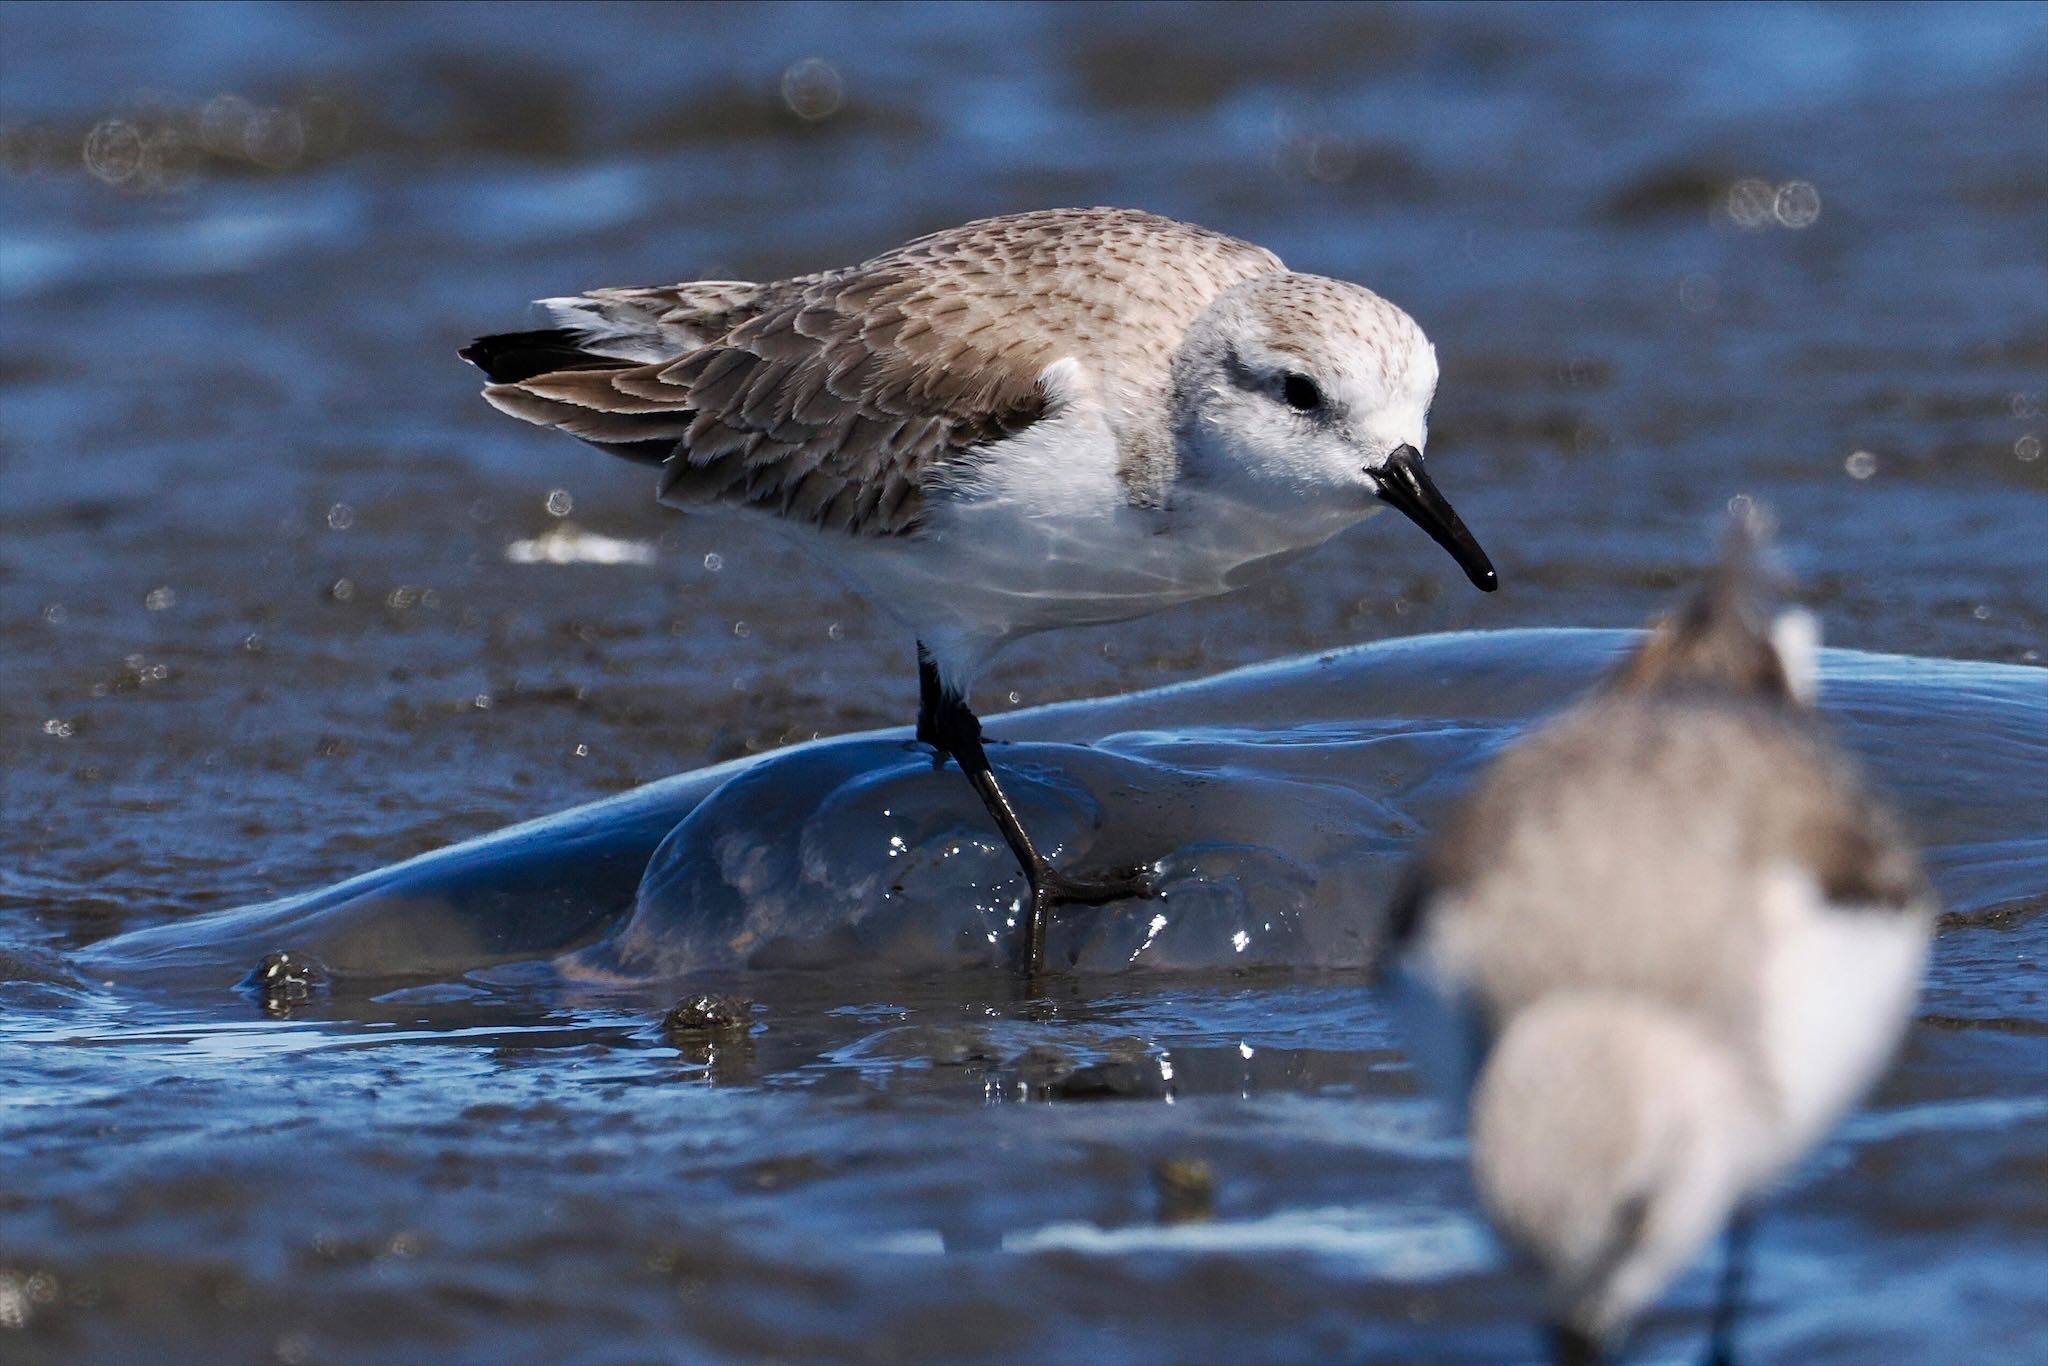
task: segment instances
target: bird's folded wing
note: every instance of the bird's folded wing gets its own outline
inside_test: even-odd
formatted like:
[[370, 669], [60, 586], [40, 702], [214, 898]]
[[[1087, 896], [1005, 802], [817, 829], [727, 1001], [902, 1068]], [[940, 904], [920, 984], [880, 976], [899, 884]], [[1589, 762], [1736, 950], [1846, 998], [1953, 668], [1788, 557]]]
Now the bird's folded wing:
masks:
[[[502, 411], [641, 458], [661, 451], [663, 501], [748, 503], [820, 527], [867, 535], [901, 534], [914, 528], [922, 509], [923, 478], [931, 468], [1024, 428], [1046, 410], [1038, 376], [1053, 357], [1053, 339], [1001, 328], [1003, 300], [934, 288], [930, 273], [899, 265], [789, 282], [782, 297], [761, 311], [727, 306], [730, 331], [668, 359], [560, 369], [489, 386], [485, 396]], [[721, 320], [674, 302], [656, 318], [666, 336], [685, 341], [685, 328], [711, 329]], [[619, 326], [585, 343], [587, 349], [626, 349]], [[613, 291], [593, 298], [593, 309], [643, 303]], [[644, 334], [635, 345], [659, 344]]]
[[[1070, 356], [1121, 392], [1161, 390], [1180, 337], [1210, 300], [1232, 284], [1284, 268], [1269, 251], [1225, 236], [1130, 209], [1051, 210], [980, 221], [929, 235], [850, 269], [760, 285], [718, 280], [657, 289], [604, 290], [576, 299], [547, 301], [558, 327], [549, 332], [483, 339], [464, 352], [496, 380], [485, 396], [514, 417], [564, 429], [622, 455], [663, 466], [662, 497], [675, 502], [723, 501], [758, 506], [807, 523], [864, 535], [902, 534], [918, 528], [931, 474], [1031, 425], [1049, 410], [1041, 378], [1051, 363]], [[581, 349], [569, 364], [543, 371], [525, 363], [500, 373], [490, 362], [501, 353], [520, 361], [549, 354], [558, 337]]]

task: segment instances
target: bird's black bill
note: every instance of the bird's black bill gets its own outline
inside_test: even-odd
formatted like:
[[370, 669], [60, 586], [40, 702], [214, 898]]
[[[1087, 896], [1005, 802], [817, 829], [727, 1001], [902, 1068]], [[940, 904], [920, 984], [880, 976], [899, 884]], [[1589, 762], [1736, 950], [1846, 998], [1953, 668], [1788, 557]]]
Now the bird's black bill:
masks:
[[1426, 474], [1421, 453], [1410, 445], [1397, 448], [1380, 468], [1370, 470], [1377, 483], [1377, 496], [1412, 520], [1457, 561], [1475, 587], [1491, 593], [1498, 587], [1498, 578], [1488, 556]]

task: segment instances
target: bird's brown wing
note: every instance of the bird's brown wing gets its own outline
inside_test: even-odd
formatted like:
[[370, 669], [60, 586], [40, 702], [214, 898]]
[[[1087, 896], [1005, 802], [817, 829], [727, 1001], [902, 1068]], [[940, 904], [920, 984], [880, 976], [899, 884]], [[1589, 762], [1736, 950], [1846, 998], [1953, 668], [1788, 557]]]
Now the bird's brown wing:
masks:
[[[1141, 382], [1162, 381], [1177, 341], [1210, 298], [1234, 282], [1279, 268], [1269, 252], [1218, 234], [1128, 210], [1066, 210], [986, 220], [926, 237], [851, 269], [722, 294], [695, 301], [676, 290], [681, 327], [704, 330], [720, 308], [730, 325], [720, 336], [670, 359], [636, 362], [620, 358], [507, 377], [484, 392], [499, 409], [637, 458], [662, 461], [664, 501], [748, 504], [815, 526], [863, 535], [903, 534], [917, 527], [930, 472], [1027, 427], [1047, 410], [1040, 377], [1049, 364], [1070, 355], [1099, 370], [1112, 356]], [[647, 291], [609, 291], [593, 307], [641, 305]]]

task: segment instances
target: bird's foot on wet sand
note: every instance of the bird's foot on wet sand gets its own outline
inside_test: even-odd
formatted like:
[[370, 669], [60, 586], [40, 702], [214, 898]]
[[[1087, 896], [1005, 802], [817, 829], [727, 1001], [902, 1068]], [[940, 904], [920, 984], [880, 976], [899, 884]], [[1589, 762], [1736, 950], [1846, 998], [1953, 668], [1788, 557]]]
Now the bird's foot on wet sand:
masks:
[[1026, 933], [1021, 949], [1021, 968], [1034, 976], [1044, 970], [1044, 947], [1049, 918], [1063, 907], [1097, 907], [1128, 899], [1149, 899], [1158, 895], [1156, 869], [1150, 864], [1106, 870], [1094, 873], [1069, 875], [1047, 867], [1031, 878]]

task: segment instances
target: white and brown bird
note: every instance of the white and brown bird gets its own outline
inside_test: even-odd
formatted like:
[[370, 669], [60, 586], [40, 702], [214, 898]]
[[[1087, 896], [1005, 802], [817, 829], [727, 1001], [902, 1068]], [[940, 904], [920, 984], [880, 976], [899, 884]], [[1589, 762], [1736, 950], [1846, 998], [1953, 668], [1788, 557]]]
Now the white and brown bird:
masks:
[[1417, 1061], [1469, 1118], [1475, 1184], [1497, 1227], [1542, 1276], [1560, 1360], [1595, 1361], [1725, 1224], [1732, 1235], [1715, 1340], [1724, 1357], [1733, 1325], [1742, 1211], [1824, 1136], [1884, 1067], [1911, 1016], [1935, 915], [1935, 900], [1898, 817], [1874, 796], [1812, 710], [1818, 640], [1810, 617], [1794, 611], [1772, 620], [1747, 530], [1736, 529], [1708, 584], [1620, 666], [1594, 696], [1508, 749], [1428, 847], [1393, 910], [1398, 979]]
[[543, 300], [550, 327], [481, 338], [461, 352], [487, 374], [486, 400], [504, 412], [660, 469], [659, 498], [681, 508], [749, 513], [797, 533], [802, 544], [917, 635], [921, 691], [917, 736], [959, 763], [1020, 862], [1030, 887], [1022, 959], [1038, 964], [1047, 910], [1063, 902], [1094, 904], [1146, 890], [1138, 869], [1088, 879], [1054, 870], [1026, 834], [989, 764], [967, 694], [979, 670], [1010, 639], [1057, 626], [1118, 621], [1231, 590], [1390, 504], [1425, 529], [1483, 590], [1497, 583], [1488, 558], [1423, 470], [1426, 420], [1439, 372], [1433, 349], [1410, 316], [1360, 285], [1289, 271], [1270, 250], [1141, 211], [1091, 207], [990, 218], [924, 237], [853, 267], [767, 283], [707, 281]]

